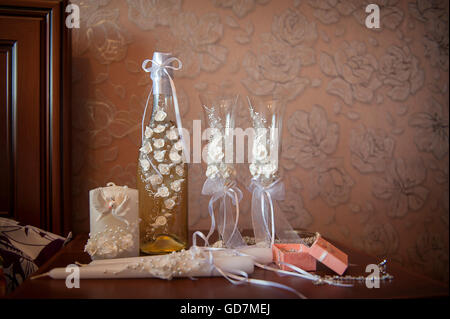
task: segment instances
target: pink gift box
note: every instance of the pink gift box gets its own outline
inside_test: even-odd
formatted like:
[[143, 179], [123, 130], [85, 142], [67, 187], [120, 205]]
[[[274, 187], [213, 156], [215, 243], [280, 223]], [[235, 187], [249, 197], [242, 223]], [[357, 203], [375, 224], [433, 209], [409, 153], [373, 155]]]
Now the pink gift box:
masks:
[[348, 256], [343, 252], [328, 242], [319, 235], [315, 241], [309, 249], [309, 254], [335, 272], [340, 275], [344, 273], [348, 266]]
[[298, 267], [306, 271], [316, 271], [316, 259], [311, 256], [309, 252], [310, 248], [302, 244], [296, 243], [287, 243], [285, 244], [279, 243], [272, 245], [273, 259], [276, 264], [283, 270], [292, 271], [292, 269], [285, 265], [278, 263], [281, 262], [288, 263]]

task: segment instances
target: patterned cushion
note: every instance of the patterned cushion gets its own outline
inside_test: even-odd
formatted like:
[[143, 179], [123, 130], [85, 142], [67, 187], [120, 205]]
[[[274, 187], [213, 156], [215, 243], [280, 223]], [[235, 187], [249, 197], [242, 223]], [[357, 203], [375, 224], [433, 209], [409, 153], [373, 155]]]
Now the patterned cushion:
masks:
[[[14, 289], [29, 276], [33, 273], [61, 248], [66, 242], [65, 238], [29, 225], [25, 225], [13, 220], [4, 218], [0, 218], [0, 258], [3, 269], [3, 276], [6, 283], [6, 293], [10, 292]], [[0, 282], [2, 281], [0, 271]]]

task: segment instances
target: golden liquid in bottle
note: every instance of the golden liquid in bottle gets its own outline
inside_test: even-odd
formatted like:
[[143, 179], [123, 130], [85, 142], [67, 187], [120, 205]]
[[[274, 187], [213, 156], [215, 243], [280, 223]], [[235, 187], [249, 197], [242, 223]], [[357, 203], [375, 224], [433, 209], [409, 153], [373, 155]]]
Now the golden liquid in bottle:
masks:
[[[137, 185], [139, 193], [139, 214], [141, 219], [140, 226], [140, 251], [144, 254], [163, 254], [188, 248], [187, 231], [187, 164], [178, 164], [184, 166], [184, 175], [185, 181], [181, 183], [180, 200], [172, 211], [170, 216], [166, 217], [167, 223], [163, 226], [155, 228], [151, 226], [159, 216], [164, 216], [164, 199], [151, 196], [145, 188], [145, 184], [140, 177], [141, 173], [138, 167], [138, 172]], [[172, 180], [169, 175], [168, 181]]]
[[[159, 125], [167, 126], [163, 132], [153, 134], [150, 140], [162, 138], [165, 142], [163, 147], [157, 149], [162, 151], [166, 151], [163, 160], [159, 162], [154, 159], [152, 155], [154, 153], [149, 153], [149, 158], [156, 167], [161, 164], [166, 164], [170, 165], [169, 173], [161, 171], [163, 181], [153, 186], [145, 177], [145, 173], [140, 165], [138, 165], [137, 178], [137, 186], [139, 193], [140, 239], [140, 250], [141, 254], [163, 254], [187, 248], [188, 242], [188, 227], [187, 222], [188, 206], [188, 165], [182, 162], [176, 164], [170, 159], [169, 154], [174, 145], [178, 140], [172, 141], [167, 138], [167, 130], [176, 128], [175, 122], [167, 120], [158, 122], [153, 121], [148, 125], [152, 130]], [[167, 196], [155, 196], [159, 187], [166, 186], [170, 194]], [[165, 201], [171, 198], [176, 203], [169, 209]], [[150, 165], [146, 176], [157, 174]], [[171, 186], [176, 180], [179, 184], [179, 188]]]

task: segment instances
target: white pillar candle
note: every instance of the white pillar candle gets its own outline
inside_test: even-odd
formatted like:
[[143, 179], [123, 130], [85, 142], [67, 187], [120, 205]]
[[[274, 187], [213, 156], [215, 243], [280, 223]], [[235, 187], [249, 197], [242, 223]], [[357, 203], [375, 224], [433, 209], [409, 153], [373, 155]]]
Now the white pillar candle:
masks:
[[89, 253], [92, 259], [118, 258], [139, 256], [139, 225], [138, 202], [138, 191], [135, 189], [131, 189], [126, 186], [117, 186], [113, 183], [108, 183], [106, 187], [97, 188], [90, 191], [90, 237], [85, 247], [85, 251]]

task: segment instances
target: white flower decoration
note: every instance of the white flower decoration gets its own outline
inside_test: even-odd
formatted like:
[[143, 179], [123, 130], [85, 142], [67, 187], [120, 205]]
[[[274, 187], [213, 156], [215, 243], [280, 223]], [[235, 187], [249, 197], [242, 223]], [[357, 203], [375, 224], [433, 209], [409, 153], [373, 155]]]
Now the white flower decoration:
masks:
[[167, 198], [164, 202], [166, 208], [168, 209], [172, 209], [175, 205], [175, 201], [173, 199], [169, 198], [168, 200]]
[[170, 165], [166, 164], [160, 164], [159, 163], [158, 168], [161, 174], [166, 175], [168, 175], [170, 172]]
[[158, 139], [154, 139], [154, 140], [153, 144], [155, 148], [159, 148], [163, 147], [165, 143], [164, 140], [165, 139], [159, 138]]
[[207, 160], [208, 164], [213, 163], [217, 163], [221, 161], [223, 159], [224, 155], [223, 151], [221, 146], [217, 146], [216, 144], [211, 144], [211, 142], [208, 146], [208, 153]]
[[214, 178], [219, 171], [216, 165], [208, 165], [206, 172], [206, 176], [209, 178]]
[[162, 133], [165, 129], [166, 128], [165, 125], [159, 124], [152, 130], [156, 133]]
[[161, 162], [164, 160], [164, 157], [166, 150], [158, 150], [160, 151], [155, 151], [154, 153], [154, 157], [156, 161]]
[[174, 140], [178, 139], [178, 135], [177, 131], [173, 126], [171, 129], [167, 131], [166, 135], [169, 140]]
[[148, 142], [145, 142], [143, 146], [140, 148], [140, 152], [145, 153], [143, 154], [147, 154], [151, 152], [152, 150], [151, 144], [147, 141]]
[[167, 114], [164, 111], [160, 110], [156, 112], [155, 117], [155, 121], [162, 121], [166, 118]]
[[164, 198], [169, 196], [169, 189], [165, 186], [164, 185], [159, 187], [156, 194], [155, 193], [155, 197], [164, 197]]
[[175, 163], [179, 163], [181, 161], [181, 157], [179, 153], [175, 151], [176, 152], [172, 151], [169, 154], [169, 158]]
[[148, 171], [148, 170], [150, 166], [150, 162], [146, 159], [140, 159], [140, 164], [143, 171]]
[[157, 226], [162, 226], [166, 224], [167, 222], [167, 221], [166, 217], [162, 216], [158, 216], [156, 219], [154, 224]]
[[277, 171], [277, 165], [276, 165], [273, 163], [267, 163], [269, 164], [262, 165], [261, 169], [261, 173], [267, 178], [269, 178], [273, 176]]
[[267, 149], [265, 145], [261, 143], [259, 143], [255, 146], [253, 154], [255, 159], [258, 161], [263, 162], [267, 161], [268, 157], [268, 154]]
[[177, 151], [181, 151], [182, 149], [182, 141], [180, 140], [176, 142], [173, 146], [173, 148]]
[[184, 176], [184, 170], [183, 166], [179, 165], [175, 167], [175, 172], [176, 170], [177, 175], [182, 176], [180, 177]]
[[134, 246], [133, 238], [132, 234], [127, 234], [123, 236], [122, 235], [121, 241], [121, 245], [122, 249], [126, 250]]
[[255, 177], [260, 175], [260, 169], [259, 165], [257, 165], [253, 163], [249, 165], [249, 169], [252, 176], [256, 176]]
[[149, 127], [147, 126], [145, 130], [145, 133], [144, 134], [147, 139], [152, 137], [153, 133], [153, 130]]
[[174, 192], [179, 192], [181, 189], [181, 182], [185, 180], [183, 179], [178, 179], [180, 180], [176, 180], [172, 182], [170, 186], [172, 190], [176, 191]]
[[156, 185], [161, 184], [163, 180], [162, 177], [156, 174], [149, 176], [150, 182], [152, 185]]

